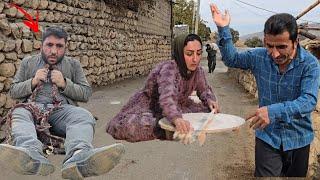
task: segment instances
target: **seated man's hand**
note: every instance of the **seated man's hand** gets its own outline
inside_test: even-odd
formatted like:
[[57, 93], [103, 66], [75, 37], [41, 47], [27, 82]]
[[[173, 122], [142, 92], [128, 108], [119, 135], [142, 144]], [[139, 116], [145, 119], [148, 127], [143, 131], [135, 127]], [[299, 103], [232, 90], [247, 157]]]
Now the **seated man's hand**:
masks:
[[40, 81], [46, 81], [48, 72], [48, 69], [44, 68], [40, 69], [37, 70], [35, 75], [33, 79], [32, 80], [32, 87], [34, 87], [38, 85]]
[[66, 83], [64, 79], [63, 75], [60, 71], [56, 70], [52, 70], [51, 73], [51, 79], [52, 83], [56, 84], [58, 87], [64, 89], [66, 87]]

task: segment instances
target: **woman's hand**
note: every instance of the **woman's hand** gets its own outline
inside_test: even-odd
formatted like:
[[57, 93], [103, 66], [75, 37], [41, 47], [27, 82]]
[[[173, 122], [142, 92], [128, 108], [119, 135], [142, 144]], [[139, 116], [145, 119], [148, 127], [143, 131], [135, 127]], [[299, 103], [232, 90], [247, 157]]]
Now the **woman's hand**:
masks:
[[175, 126], [176, 130], [177, 131], [182, 134], [186, 134], [190, 132], [191, 131], [193, 131], [193, 127], [191, 126], [190, 122], [185, 120], [181, 118], [178, 118], [173, 121], [173, 122]]
[[219, 113], [220, 111], [220, 106], [219, 108], [218, 102], [210, 100], [208, 100], [208, 105], [211, 111], [214, 111], [214, 113]]
[[226, 9], [225, 14], [221, 14], [221, 13], [215, 4], [211, 4], [210, 6], [213, 20], [218, 27], [222, 27], [226, 26], [230, 24], [230, 16], [228, 11]]
[[174, 122], [176, 130], [173, 136], [174, 139], [177, 139], [182, 143], [186, 145], [187, 144], [191, 144], [194, 140], [193, 136], [192, 138], [192, 133], [194, 130], [189, 121], [187, 121], [181, 118], [178, 118], [174, 120]]

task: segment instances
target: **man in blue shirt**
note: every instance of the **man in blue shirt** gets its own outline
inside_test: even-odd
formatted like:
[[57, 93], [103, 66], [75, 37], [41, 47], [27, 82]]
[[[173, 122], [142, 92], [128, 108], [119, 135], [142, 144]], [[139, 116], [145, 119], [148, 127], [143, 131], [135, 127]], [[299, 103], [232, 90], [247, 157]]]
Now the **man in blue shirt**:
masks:
[[259, 177], [264, 176], [286, 176], [305, 177], [307, 172], [310, 144], [314, 137], [311, 119], [311, 113], [314, 109], [317, 103], [319, 68], [317, 59], [299, 45], [297, 37], [298, 31], [296, 20], [293, 16], [285, 13], [272, 15], [266, 22], [264, 29], [264, 48], [258, 48], [242, 53], [237, 52], [232, 42], [232, 36], [229, 28], [230, 16], [227, 10], [223, 15], [215, 5], [211, 5], [211, 9], [214, 21], [218, 27], [219, 35], [219, 47], [222, 54], [222, 59], [228, 67], [247, 69], [251, 70], [256, 80], [258, 91], [259, 103], [259, 107], [254, 114], [246, 119], [252, 120], [250, 126], [256, 130], [255, 161], [255, 176]]

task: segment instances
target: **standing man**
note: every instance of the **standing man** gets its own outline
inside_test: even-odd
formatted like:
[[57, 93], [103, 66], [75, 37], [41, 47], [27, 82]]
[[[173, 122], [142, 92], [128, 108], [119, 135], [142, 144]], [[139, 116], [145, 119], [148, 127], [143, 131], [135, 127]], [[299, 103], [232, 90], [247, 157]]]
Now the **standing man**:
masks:
[[14, 78], [10, 91], [11, 98], [20, 99], [22, 103], [15, 106], [9, 115], [9, 123], [11, 123], [11, 134], [13, 146], [6, 144], [0, 144], [0, 161], [11, 166], [14, 171], [21, 174], [36, 175], [41, 175], [45, 176], [53, 173], [55, 168], [43, 154], [43, 143], [38, 139], [43, 132], [49, 142], [53, 142], [61, 137], [65, 137], [64, 148], [65, 146], [66, 154], [62, 169], [62, 178], [75, 179], [92, 176], [96, 176], [107, 172], [113, 168], [119, 161], [120, 157], [124, 152], [124, 148], [122, 144], [116, 144], [109, 146], [94, 149], [92, 143], [94, 132], [95, 120], [91, 113], [83, 108], [76, 106], [76, 101], [87, 101], [92, 92], [91, 88], [85, 77], [79, 61], [70, 58], [65, 55], [67, 39], [67, 34], [62, 28], [56, 27], [48, 27], [42, 36], [41, 53], [30, 57], [24, 58], [17, 73]]
[[215, 48], [214, 50], [214, 48], [209, 45], [211, 44], [206, 44], [206, 49], [207, 55], [208, 65], [209, 73], [213, 72], [215, 68], [216, 64], [216, 52], [217, 52]]
[[259, 107], [254, 114], [249, 117], [251, 121], [250, 126], [256, 130], [255, 159], [255, 176], [259, 177], [264, 176], [286, 176], [305, 177], [307, 173], [310, 144], [315, 136], [312, 128], [311, 113], [315, 108], [317, 101], [319, 71], [318, 62], [316, 58], [300, 46], [297, 37], [298, 30], [295, 18], [291, 15], [284, 13], [272, 15], [265, 23], [264, 30], [264, 40], [265, 48], [258, 48], [242, 53], [237, 52], [232, 42], [232, 38], [229, 27], [230, 19], [230, 14], [226, 11], [223, 15], [215, 5], [211, 5], [211, 9], [214, 21], [218, 27], [219, 35], [219, 47], [222, 54], [222, 59], [228, 67], [246, 69], [250, 69], [255, 77], [259, 94]]

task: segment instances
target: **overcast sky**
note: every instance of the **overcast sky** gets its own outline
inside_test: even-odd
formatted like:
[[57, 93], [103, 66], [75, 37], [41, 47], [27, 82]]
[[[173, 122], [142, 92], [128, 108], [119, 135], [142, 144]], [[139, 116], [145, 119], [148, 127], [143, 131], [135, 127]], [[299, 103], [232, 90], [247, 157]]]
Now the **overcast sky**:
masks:
[[[200, 15], [202, 19], [208, 22], [207, 24], [211, 29], [212, 32], [218, 30], [213, 22], [209, 6], [210, 3], [214, 3], [217, 4], [219, 9], [224, 11], [226, 9], [230, 11], [231, 17], [231, 22], [230, 26], [236, 30], [238, 30], [241, 36], [252, 33], [258, 32], [263, 30], [264, 23], [273, 13], [261, 10], [247, 5], [240, 2], [236, 0], [201, 0], [200, 7]], [[241, 1], [272, 11], [280, 13], [284, 12], [289, 13], [296, 16], [316, 1], [317, 0], [241, 0]], [[303, 16], [301, 19], [320, 23], [320, 4]], [[298, 21], [298, 23], [304, 22], [306, 21]]]

